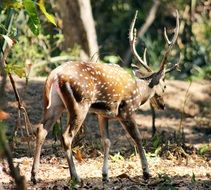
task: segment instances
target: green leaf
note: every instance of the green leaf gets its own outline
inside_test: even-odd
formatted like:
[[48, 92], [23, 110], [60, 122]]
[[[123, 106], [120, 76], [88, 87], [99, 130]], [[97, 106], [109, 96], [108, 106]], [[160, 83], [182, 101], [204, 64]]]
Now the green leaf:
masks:
[[157, 157], [160, 153], [162, 149], [160, 145], [159, 147], [156, 148], [154, 154], [155, 152], [155, 154]]
[[53, 126], [52, 136], [53, 135], [55, 141], [57, 141], [58, 138], [59, 140], [59, 138], [62, 134], [62, 130], [58, 122]]
[[121, 60], [119, 56], [113, 55], [108, 55], [110, 56], [105, 56], [104, 59], [105, 62], [116, 64]]
[[209, 151], [209, 147], [206, 143], [205, 145], [201, 146], [198, 151], [200, 155], [204, 155], [205, 153]]
[[50, 14], [47, 12], [45, 7], [44, 0], [39, 0], [39, 3], [38, 4], [40, 9], [47, 19], [47, 20], [56, 26], [57, 26], [56, 23], [54, 16]]
[[196, 182], [196, 178], [195, 173], [192, 173], [191, 182], [194, 183]]
[[38, 35], [40, 31], [40, 21], [38, 16], [37, 13], [36, 7], [33, 1], [31, 0], [23, 0], [23, 4], [26, 11], [29, 16], [29, 18], [28, 23], [27, 23], [32, 32], [36, 35]]
[[119, 151], [118, 153], [114, 155], [115, 156], [110, 155], [111, 160], [115, 162], [117, 161], [121, 161], [125, 159], [124, 158], [123, 155], [122, 157]]
[[158, 148], [161, 143], [161, 140], [159, 135], [155, 135], [153, 138], [152, 142], [153, 146], [153, 148], [156, 148], [154, 149]]
[[23, 8], [23, 5], [21, 1], [17, 0], [3, 0], [1, 5], [1, 2], [0, 4], [3, 9], [11, 8], [15, 9], [19, 9]]
[[32, 32], [36, 35], [39, 35], [40, 29], [39, 24], [38, 26], [30, 16], [28, 22], [29, 23], [27, 23]]
[[168, 174], [164, 173], [158, 173], [158, 177], [161, 179], [162, 179], [167, 183], [171, 183], [172, 181], [171, 175], [170, 177]]
[[21, 78], [26, 76], [25, 69], [24, 65], [20, 64], [7, 64], [5, 67], [6, 72], [9, 73], [15, 74]]

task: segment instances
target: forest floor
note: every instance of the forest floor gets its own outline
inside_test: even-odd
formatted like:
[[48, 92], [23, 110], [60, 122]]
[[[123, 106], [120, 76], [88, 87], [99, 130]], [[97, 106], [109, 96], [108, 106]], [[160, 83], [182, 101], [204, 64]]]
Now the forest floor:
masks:
[[[111, 148], [109, 162], [109, 171], [110, 181], [106, 184], [102, 182], [101, 171], [103, 160], [103, 152], [96, 118], [94, 114], [89, 114], [84, 124], [83, 130], [79, 134], [76, 139], [74, 144], [75, 160], [77, 171], [84, 183], [79, 185], [70, 180], [68, 166], [65, 156], [59, 141], [55, 141], [56, 133], [51, 133], [46, 141], [42, 151], [38, 183], [34, 186], [30, 181], [30, 172], [32, 164], [32, 157], [35, 141], [31, 140], [30, 145], [33, 148], [28, 148], [26, 135], [22, 136], [20, 128], [18, 131], [15, 146], [13, 150], [14, 163], [19, 166], [22, 175], [26, 177], [28, 189], [56, 189], [128, 189], [132, 190], [145, 189], [179, 189], [183, 190], [190, 189], [211, 189], [211, 85], [210, 81], [190, 82], [176, 81], [168, 81], [165, 97], [166, 107], [165, 111], [156, 111], [157, 116], [156, 121], [157, 133], [155, 137], [151, 139], [151, 114], [148, 102], [143, 106], [142, 110], [137, 113], [136, 118], [143, 139], [149, 166], [152, 176], [149, 180], [143, 180], [142, 174], [141, 164], [132, 141], [119, 124], [115, 121], [111, 120], [110, 125]], [[30, 79], [28, 86], [22, 80], [16, 79], [18, 88], [29, 115], [31, 122], [36, 126], [42, 118], [42, 94], [44, 78]], [[6, 121], [8, 136], [17, 124], [17, 104], [10, 84], [8, 82], [7, 87], [7, 106], [4, 111], [9, 112], [10, 118]], [[1, 160], [0, 165], [0, 189], [14, 189], [14, 180], [10, 177], [8, 166], [6, 160]]]

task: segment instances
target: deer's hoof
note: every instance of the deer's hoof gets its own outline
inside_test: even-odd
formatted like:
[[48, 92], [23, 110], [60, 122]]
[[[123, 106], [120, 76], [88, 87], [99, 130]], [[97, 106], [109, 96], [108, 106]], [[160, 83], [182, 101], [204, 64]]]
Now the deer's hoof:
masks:
[[102, 174], [102, 181], [105, 183], [109, 182], [109, 179], [108, 174]]
[[151, 176], [152, 175], [148, 172], [143, 172], [143, 178], [144, 180], [148, 180]]
[[78, 184], [83, 184], [83, 180], [81, 180], [79, 176], [72, 176], [70, 180], [72, 182]]
[[31, 180], [35, 186], [36, 183], [37, 185], [37, 180], [35, 176], [36, 175], [31, 175]]

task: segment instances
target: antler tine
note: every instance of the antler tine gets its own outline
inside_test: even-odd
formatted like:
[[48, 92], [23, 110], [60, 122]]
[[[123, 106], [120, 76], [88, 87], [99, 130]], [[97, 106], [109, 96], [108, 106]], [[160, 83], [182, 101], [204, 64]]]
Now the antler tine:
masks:
[[166, 30], [166, 27], [164, 27], [164, 35], [165, 39], [169, 46], [171, 43], [171, 42], [168, 37]]
[[147, 66], [146, 55], [146, 49], [144, 50], [144, 54], [143, 56], [144, 60], [139, 56], [136, 50], [136, 37], [137, 33], [135, 28], [134, 28], [137, 17], [138, 11], [136, 11], [133, 21], [132, 21], [129, 33], [129, 37], [131, 50], [133, 54], [138, 61], [148, 72], [152, 72], [152, 71], [148, 65]]
[[176, 69], [176, 70], [180, 71], [180, 70], [179, 66], [180, 68], [181, 55], [180, 53], [179, 58], [179, 59], [176, 64], [175, 64], [171, 67], [165, 70], [165, 74], [171, 72]]
[[136, 69], [141, 69], [135, 64], [131, 64], [132, 67]]
[[180, 63], [179, 62], [177, 63], [171, 67], [165, 70], [165, 73], [167, 73], [171, 72], [176, 69], [179, 71], [181, 71], [179, 69]]
[[136, 10], [135, 15], [131, 24], [129, 32], [129, 39], [131, 44], [134, 38], [134, 33], [133, 35], [134, 31], [134, 28], [137, 17], [138, 11], [137, 12]]
[[171, 46], [175, 43], [179, 33], [179, 14], [177, 9], [176, 12], [176, 26], [174, 35], [171, 41], [169, 40], [166, 30], [166, 28], [164, 28], [164, 36], [169, 46]]
[[172, 47], [175, 43], [177, 39], [179, 32], [179, 14], [177, 10], [176, 11], [176, 25], [174, 35], [172, 38], [172, 40], [169, 40], [169, 38], [167, 34], [166, 28], [164, 28], [164, 36], [166, 41], [168, 45], [168, 48], [165, 53], [163, 59], [161, 63], [160, 70], [163, 70], [166, 64], [167, 64], [167, 60], [166, 62], [169, 53]]
[[[145, 63], [147, 63], [146, 56], [147, 48], [145, 48], [144, 51], [144, 56], [143, 54], [144, 62]], [[150, 68], [150, 70], [151, 70], [151, 69]]]

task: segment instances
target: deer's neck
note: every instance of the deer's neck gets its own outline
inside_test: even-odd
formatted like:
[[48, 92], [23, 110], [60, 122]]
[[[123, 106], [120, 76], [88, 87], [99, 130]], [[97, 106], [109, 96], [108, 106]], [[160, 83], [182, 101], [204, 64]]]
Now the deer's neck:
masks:
[[154, 95], [154, 89], [149, 87], [148, 84], [150, 82], [143, 80], [139, 80], [138, 78], [137, 83], [137, 84], [139, 92], [139, 101], [141, 104], [139, 105], [142, 105], [149, 99]]

